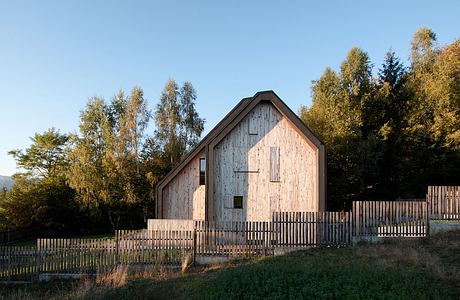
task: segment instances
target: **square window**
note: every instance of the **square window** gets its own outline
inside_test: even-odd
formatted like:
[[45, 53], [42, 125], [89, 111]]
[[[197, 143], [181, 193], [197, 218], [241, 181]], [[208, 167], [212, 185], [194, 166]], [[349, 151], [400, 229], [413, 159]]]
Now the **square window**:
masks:
[[233, 205], [234, 203], [233, 208], [239, 209], [242, 209], [243, 207], [243, 196], [234, 196], [233, 203]]

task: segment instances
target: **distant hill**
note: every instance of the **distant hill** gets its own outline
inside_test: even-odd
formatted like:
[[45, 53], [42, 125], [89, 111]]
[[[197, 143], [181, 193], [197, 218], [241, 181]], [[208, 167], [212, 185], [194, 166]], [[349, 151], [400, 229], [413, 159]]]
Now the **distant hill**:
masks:
[[10, 190], [14, 183], [14, 181], [11, 177], [7, 176], [4, 176], [0, 175], [0, 189], [5, 187], [6, 188]]

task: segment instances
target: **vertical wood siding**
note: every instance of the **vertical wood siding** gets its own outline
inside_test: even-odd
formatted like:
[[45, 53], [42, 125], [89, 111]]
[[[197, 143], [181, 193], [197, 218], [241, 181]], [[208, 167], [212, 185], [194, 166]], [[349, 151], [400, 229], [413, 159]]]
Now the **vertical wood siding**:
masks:
[[[214, 154], [213, 187], [215, 221], [231, 220], [236, 221], [266, 221], [271, 219], [272, 212], [281, 211], [318, 211], [318, 149], [299, 134], [289, 120], [282, 116], [272, 104], [266, 103], [260, 103], [216, 146]], [[234, 209], [230, 204], [236, 194], [243, 196], [243, 209]], [[273, 149], [278, 149], [279, 169], [271, 168], [271, 157], [276, 155]], [[277, 175], [280, 180], [269, 181]]]
[[168, 219], [187, 219], [204, 220], [205, 216], [205, 185], [199, 185], [199, 159], [205, 156], [204, 150], [194, 158], [163, 190], [163, 211], [164, 213], [163, 218]]

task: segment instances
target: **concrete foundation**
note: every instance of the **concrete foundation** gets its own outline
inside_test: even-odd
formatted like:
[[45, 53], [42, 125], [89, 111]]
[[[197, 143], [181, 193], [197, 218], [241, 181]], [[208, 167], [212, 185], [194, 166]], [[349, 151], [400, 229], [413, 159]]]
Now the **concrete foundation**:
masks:
[[214, 264], [222, 263], [226, 262], [230, 260], [230, 257], [228, 256], [203, 256], [199, 255], [201, 256], [196, 256], [196, 263], [201, 265]]
[[93, 276], [95, 275], [82, 274], [78, 274], [52, 273], [40, 273], [39, 276], [38, 280], [41, 282], [43, 281], [60, 280], [65, 279], [63, 280], [75, 279], [79, 279], [84, 277]]
[[430, 234], [434, 234], [442, 232], [458, 230], [460, 230], [460, 221], [446, 221], [430, 220], [430, 224], [429, 226], [430, 230]]
[[275, 256], [284, 255], [289, 253], [298, 251], [307, 250], [311, 248], [312, 247], [278, 247], [274, 248], [273, 252]]

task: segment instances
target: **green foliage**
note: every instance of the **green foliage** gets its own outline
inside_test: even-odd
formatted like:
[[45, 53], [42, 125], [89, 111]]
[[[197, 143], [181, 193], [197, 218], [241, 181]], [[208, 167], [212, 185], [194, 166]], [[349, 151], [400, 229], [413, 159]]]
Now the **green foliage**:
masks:
[[413, 69], [419, 72], [424, 72], [429, 71], [436, 58], [436, 48], [435, 50], [436, 42], [436, 34], [430, 29], [425, 27], [421, 27], [414, 35], [411, 44], [411, 60]]
[[51, 230], [68, 233], [90, 229], [100, 232], [108, 228], [134, 228], [145, 227], [146, 219], [154, 216], [154, 208], [155, 186], [174, 165], [178, 163], [184, 154], [197, 144], [203, 129], [204, 120], [200, 118], [195, 108], [196, 92], [190, 82], [185, 82], [180, 90], [174, 80], [168, 80], [155, 114], [157, 129], [154, 135], [147, 135], [147, 130], [151, 116], [141, 88], [135, 86], [128, 95], [120, 91], [108, 102], [98, 97], [91, 98], [80, 116], [79, 132], [69, 135], [60, 133], [53, 128], [41, 134], [35, 134], [30, 147], [24, 150], [13, 150], [9, 153], [15, 157], [18, 166], [25, 171], [15, 175], [15, 184], [11, 191], [0, 190], [0, 229], [19, 229], [34, 228], [42, 231]]
[[[313, 82], [312, 91], [313, 104], [311, 108], [302, 107], [300, 113], [301, 118], [314, 132], [318, 133], [326, 145], [328, 166], [328, 204], [331, 208], [336, 207], [343, 208], [350, 205], [350, 200], [367, 192], [366, 178], [375, 176], [376, 167], [382, 154], [378, 152], [382, 145], [375, 136], [369, 136], [368, 119], [372, 116], [376, 116], [373, 105], [375, 90], [375, 84], [371, 77], [371, 65], [367, 54], [359, 48], [352, 48], [343, 63], [338, 74], [327, 68], [319, 80]], [[367, 153], [372, 150], [373, 156]]]
[[146, 176], [142, 171], [142, 164], [141, 151], [143, 144], [145, 131], [150, 117], [143, 95], [143, 91], [135, 86], [127, 98], [121, 90], [108, 105], [103, 98], [92, 98], [81, 115], [80, 134], [72, 137], [73, 146], [69, 153], [70, 166], [68, 172], [69, 184], [76, 191], [77, 199], [83, 206], [95, 211], [100, 210], [105, 211], [113, 228], [118, 228], [122, 215], [129, 219], [127, 212], [133, 212], [137, 209], [142, 213], [141, 206], [153, 205], [148, 194], [149, 185]]
[[313, 82], [312, 91], [313, 106], [301, 108], [300, 115], [304, 122], [321, 137], [326, 145], [328, 164], [328, 204], [330, 209], [341, 209], [350, 207], [352, 200], [369, 199], [393, 199], [399, 197], [423, 197], [428, 184], [458, 184], [456, 177], [460, 169], [459, 139], [460, 135], [460, 42], [456, 41], [442, 49], [436, 48], [436, 36], [430, 29], [422, 28], [414, 36], [412, 43], [411, 69], [406, 69], [392, 50], [388, 51], [376, 79], [371, 76], [372, 66], [366, 53], [358, 48], [351, 49], [341, 66], [339, 74], [327, 67], [319, 80]]
[[4, 229], [23, 229], [32, 228], [37, 231], [41, 231], [50, 230], [56, 232], [76, 232], [85, 221], [81, 214], [78, 206], [74, 199], [74, 193], [62, 178], [58, 178], [38, 180], [21, 177], [17, 181], [13, 188], [8, 194], [5, 202], [1, 204], [5, 218], [2, 223]]
[[17, 166], [26, 170], [28, 175], [47, 178], [48, 177], [58, 176], [66, 166], [66, 162], [64, 154], [66, 144], [69, 138], [66, 134], [61, 134], [56, 129], [52, 128], [41, 134], [36, 134], [32, 139], [32, 145], [24, 151], [18, 150], [13, 150], [8, 153], [16, 159]]
[[65, 232], [75, 230], [79, 227], [79, 222], [83, 223], [83, 219], [79, 220], [80, 212], [78, 205], [74, 200], [74, 191], [67, 185], [65, 173], [68, 165], [65, 153], [68, 143], [69, 137], [54, 129], [50, 129], [41, 134], [35, 134], [31, 146], [24, 151], [16, 150], [10, 152], [15, 158], [18, 165], [26, 171], [14, 175], [15, 183], [11, 191], [3, 192], [0, 202], [0, 207], [3, 218], [0, 226], [4, 229], [23, 229], [32, 228], [36, 230], [51, 230]]
[[166, 84], [161, 96], [160, 101], [156, 108], [155, 114], [155, 122], [156, 126], [155, 139], [158, 148], [161, 152], [164, 169], [168, 171], [178, 164], [184, 155], [197, 144], [203, 130], [205, 120], [200, 118], [195, 108], [196, 94], [195, 90], [190, 82], [185, 82], [180, 89], [178, 85], [175, 81], [171, 79]]

